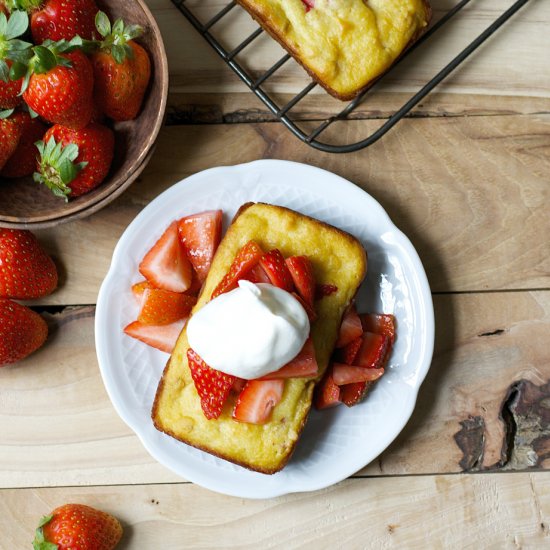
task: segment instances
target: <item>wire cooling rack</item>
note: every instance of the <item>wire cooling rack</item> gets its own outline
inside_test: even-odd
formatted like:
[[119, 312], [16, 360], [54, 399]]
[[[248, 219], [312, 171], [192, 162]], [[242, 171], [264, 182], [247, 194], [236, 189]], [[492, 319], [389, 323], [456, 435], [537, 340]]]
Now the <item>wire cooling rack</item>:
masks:
[[[353, 111], [365, 100], [371, 89], [367, 89], [335, 114], [321, 121], [312, 129], [306, 128], [302, 121], [292, 117], [292, 109], [318, 85], [313, 81], [289, 100], [281, 103], [265, 88], [268, 82], [288, 61], [295, 62], [289, 54], [284, 55], [269, 67], [257, 75], [246, 69], [237, 57], [265, 32], [260, 26], [230, 50], [223, 46], [216, 36], [216, 28], [234, 9], [241, 10], [235, 0], [229, 2], [219, 11], [205, 22], [201, 22], [187, 0], [172, 0], [176, 7], [183, 13], [193, 26], [207, 41], [248, 87], [289, 130], [302, 141], [319, 150], [334, 153], [343, 153], [356, 151], [371, 145], [385, 134], [482, 44], [523, 6], [530, 0], [517, 0], [496, 19], [467, 46], [415, 93], [376, 130], [366, 137], [356, 142], [336, 145], [319, 140], [323, 134], [334, 122], [348, 119]], [[408, 49], [392, 67], [378, 81], [382, 81], [398, 65], [404, 61], [410, 54], [459, 13], [471, 0], [461, 0], [430, 27], [426, 33]]]

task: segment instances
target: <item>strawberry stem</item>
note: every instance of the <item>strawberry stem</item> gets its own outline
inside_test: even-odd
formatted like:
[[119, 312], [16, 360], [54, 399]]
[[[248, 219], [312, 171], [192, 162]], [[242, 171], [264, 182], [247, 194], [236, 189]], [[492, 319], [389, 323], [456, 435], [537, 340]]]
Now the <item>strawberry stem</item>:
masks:
[[77, 163], [75, 162], [79, 154], [79, 149], [76, 144], [71, 143], [64, 147], [61, 143], [57, 143], [52, 136], [47, 143], [39, 141], [35, 144], [40, 154], [39, 167], [39, 171], [34, 173], [33, 178], [36, 183], [43, 184], [56, 196], [63, 198], [68, 202], [68, 197], [72, 191], [69, 185], [78, 175], [82, 169], [86, 167], [88, 163], [84, 162]]
[[29, 19], [27, 14], [21, 11], [14, 11], [8, 19], [4, 13], [0, 13], [0, 80], [7, 82], [10, 80], [17, 80], [22, 77], [25, 72], [27, 64], [32, 56], [31, 48], [33, 44], [17, 39], [27, 31], [29, 24]]
[[128, 42], [142, 35], [144, 31], [142, 27], [134, 24], [126, 25], [122, 19], [117, 19], [112, 26], [107, 15], [103, 11], [98, 11], [95, 21], [97, 30], [103, 39], [99, 44], [100, 49], [105, 52], [110, 53], [118, 64], [124, 63], [125, 58], [133, 58], [133, 51]]

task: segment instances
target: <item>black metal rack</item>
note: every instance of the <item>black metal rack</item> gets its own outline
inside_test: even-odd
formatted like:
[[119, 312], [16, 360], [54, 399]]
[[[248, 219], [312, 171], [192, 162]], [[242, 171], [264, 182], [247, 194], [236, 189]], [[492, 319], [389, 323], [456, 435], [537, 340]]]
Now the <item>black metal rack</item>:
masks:
[[[363, 102], [371, 89], [368, 89], [348, 103], [342, 110], [322, 121], [312, 130], [307, 130], [299, 125], [299, 121], [291, 119], [289, 115], [292, 109], [318, 85], [314, 82], [310, 83], [290, 100], [281, 106], [263, 86], [266, 82], [272, 76], [292, 58], [288, 53], [284, 55], [258, 77], [255, 77], [236, 60], [237, 55], [265, 32], [260, 26], [231, 50], [224, 48], [210, 30], [239, 5], [233, 0], [205, 23], [201, 22], [186, 4], [186, 0], [171, 0], [197, 30], [249, 88], [292, 133], [304, 142], [315, 148], [326, 152], [337, 153], [353, 152], [368, 146], [378, 140], [426, 96], [522, 7], [530, 0], [517, 0], [430, 80], [396, 111], [374, 132], [360, 141], [343, 145], [335, 145], [319, 141], [321, 134], [334, 122], [347, 119], [357, 106]], [[384, 79], [394, 68], [472, 1], [462, 0], [431, 26], [425, 34], [410, 48], [401, 57], [380, 79]]]

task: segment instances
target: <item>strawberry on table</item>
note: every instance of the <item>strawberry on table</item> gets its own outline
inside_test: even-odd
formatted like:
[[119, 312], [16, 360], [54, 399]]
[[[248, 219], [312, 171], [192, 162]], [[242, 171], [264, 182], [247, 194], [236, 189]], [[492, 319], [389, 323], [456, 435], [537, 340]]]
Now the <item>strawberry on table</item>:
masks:
[[273, 409], [282, 399], [284, 388], [284, 380], [280, 379], [276, 380], [249, 380], [239, 395], [232, 417], [238, 421], [254, 424], [264, 424], [269, 421]]
[[166, 353], [172, 353], [178, 338], [185, 324], [186, 320], [185, 318], [167, 325], [146, 325], [136, 320], [125, 327], [124, 331], [127, 335], [143, 342], [148, 345]]
[[35, 351], [43, 345], [47, 337], [48, 331], [47, 325], [42, 317], [30, 309], [11, 300], [0, 298], [0, 366], [7, 364], [14, 363], [26, 357]]
[[24, 300], [38, 298], [48, 295], [56, 288], [58, 280], [57, 270], [54, 263], [44, 250], [34, 235], [29, 231], [0, 228], [0, 297], [5, 297]]
[[210, 269], [211, 263], [220, 241], [222, 228], [222, 210], [215, 210], [195, 214], [182, 218], [178, 224], [180, 238], [189, 259], [198, 276], [201, 283], [205, 280]]
[[31, 44], [18, 39], [18, 37], [24, 34], [28, 27], [28, 17], [25, 12], [15, 11], [8, 18], [5, 13], [0, 13], [0, 109], [12, 109], [21, 104], [22, 100], [20, 93], [26, 68], [25, 64], [29, 61], [31, 54]]
[[289, 292], [294, 291], [294, 285], [292, 277], [281, 252], [277, 249], [274, 249], [263, 255], [260, 260], [260, 264], [268, 275], [273, 285]]
[[335, 347], [339, 348], [345, 346], [362, 335], [363, 331], [361, 321], [353, 304], [352, 304], [345, 313], [343, 317], [338, 338]]
[[209, 367], [193, 349], [189, 348], [187, 352], [188, 362], [190, 371], [201, 402], [201, 407], [206, 418], [209, 419], [216, 419], [221, 415], [222, 409], [235, 381], [236, 377], [231, 375], [226, 374]]
[[2, 111], [0, 114], [0, 170], [2, 170], [5, 165], [16, 150], [20, 140], [25, 125], [23, 113], [18, 112], [14, 113], [10, 111]]
[[47, 126], [38, 118], [31, 118], [27, 112], [21, 112], [22, 129], [22, 133], [17, 147], [0, 172], [0, 175], [7, 178], [17, 178], [32, 175], [36, 166], [36, 159], [38, 154], [38, 150], [35, 143], [42, 139], [47, 130]]
[[192, 267], [180, 243], [178, 232], [178, 222], [174, 220], [151, 249], [147, 252], [139, 266], [140, 273], [151, 283], [156, 287], [175, 292], [183, 292], [187, 291], [192, 283], [193, 273]]
[[103, 112], [109, 117], [116, 121], [122, 121], [134, 119], [139, 112], [151, 75], [151, 66], [149, 57], [145, 49], [133, 40], [143, 33], [143, 29], [137, 25], [127, 25], [119, 18], [112, 26], [106, 14], [100, 11], [97, 15], [96, 20], [97, 30], [103, 39], [99, 45], [99, 50], [92, 54], [92, 60], [95, 79], [95, 101]]
[[315, 377], [318, 373], [318, 366], [315, 355], [315, 351], [312, 339], [308, 338], [302, 349], [296, 357], [278, 370], [262, 377], [261, 380], [269, 380], [287, 378], [294, 378]]
[[91, 40], [96, 37], [95, 19], [98, 9], [95, 0], [18, 0], [19, 5], [31, 12], [31, 31], [34, 42], [40, 44], [47, 40], [58, 41], [63, 39], [70, 40], [77, 35], [84, 39]]
[[197, 299], [194, 297], [161, 289], [150, 288], [144, 290], [140, 312], [138, 316], [138, 321], [145, 324], [152, 325], [167, 325], [188, 316]]
[[43, 141], [38, 142], [37, 146], [40, 157], [38, 163], [38, 170], [34, 175], [35, 182], [45, 184], [55, 195], [65, 199], [74, 198], [89, 192], [100, 184], [108, 174], [114, 154], [114, 135], [111, 129], [96, 123], [92, 123], [85, 128], [78, 130], [73, 130], [60, 125], [53, 126], [46, 133]]
[[257, 265], [263, 254], [261, 247], [254, 241], [249, 241], [238, 252], [228, 272], [216, 287], [212, 294], [212, 299], [237, 287], [238, 281], [245, 278], [254, 266]]
[[24, 84], [23, 98], [32, 110], [53, 124], [59, 124], [72, 129], [82, 129], [90, 123], [94, 108], [93, 101], [93, 93], [94, 79], [92, 65], [84, 53], [65, 40], [47, 45], [33, 47], [34, 55], [29, 64], [29, 73]]
[[289, 270], [296, 288], [299, 294], [308, 305], [312, 308], [314, 307], [315, 293], [315, 280], [310, 260], [305, 256], [293, 256], [286, 259], [286, 264]]
[[55, 509], [49, 515], [42, 518], [36, 531], [33, 546], [34, 550], [112, 550], [118, 545], [123, 533], [122, 525], [114, 516], [86, 505], [76, 504], [66, 504]]

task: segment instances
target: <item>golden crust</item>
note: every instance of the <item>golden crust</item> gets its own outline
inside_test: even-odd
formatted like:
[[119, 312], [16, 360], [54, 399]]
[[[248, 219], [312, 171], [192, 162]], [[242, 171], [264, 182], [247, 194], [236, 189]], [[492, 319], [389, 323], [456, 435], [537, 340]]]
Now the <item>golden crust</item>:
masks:
[[[428, 0], [316, 0], [316, 7], [307, 12], [301, 0], [236, 0], [307, 72], [310, 76], [330, 94], [338, 99], [345, 101], [352, 99], [374, 84], [425, 32], [431, 19], [432, 11]], [[310, 21], [319, 14], [315, 10], [325, 15], [318, 20]], [[315, 22], [310, 32], [307, 26]]]
[[[315, 379], [290, 379], [286, 381], [282, 401], [275, 409], [269, 423], [259, 426], [236, 422], [230, 417], [236, 396], [230, 396], [219, 419], [210, 421], [205, 418], [188, 368], [186, 354], [188, 347], [186, 332], [184, 328], [160, 381], [152, 410], [152, 418], [156, 428], [183, 442], [231, 462], [261, 473], [272, 474], [282, 469], [288, 462], [306, 422], [311, 405]], [[320, 376], [328, 364], [343, 313], [353, 298], [366, 272], [366, 254], [358, 241], [350, 235], [329, 225], [282, 207], [257, 203], [247, 203], [240, 208], [217, 251], [211, 269], [193, 313], [207, 302], [218, 283], [225, 274], [239, 248], [253, 238], [265, 251], [277, 246], [285, 256], [306, 255], [311, 259], [317, 282], [322, 284], [333, 283], [339, 287], [336, 293], [318, 302], [319, 320], [312, 325], [312, 336], [320, 369]]]

